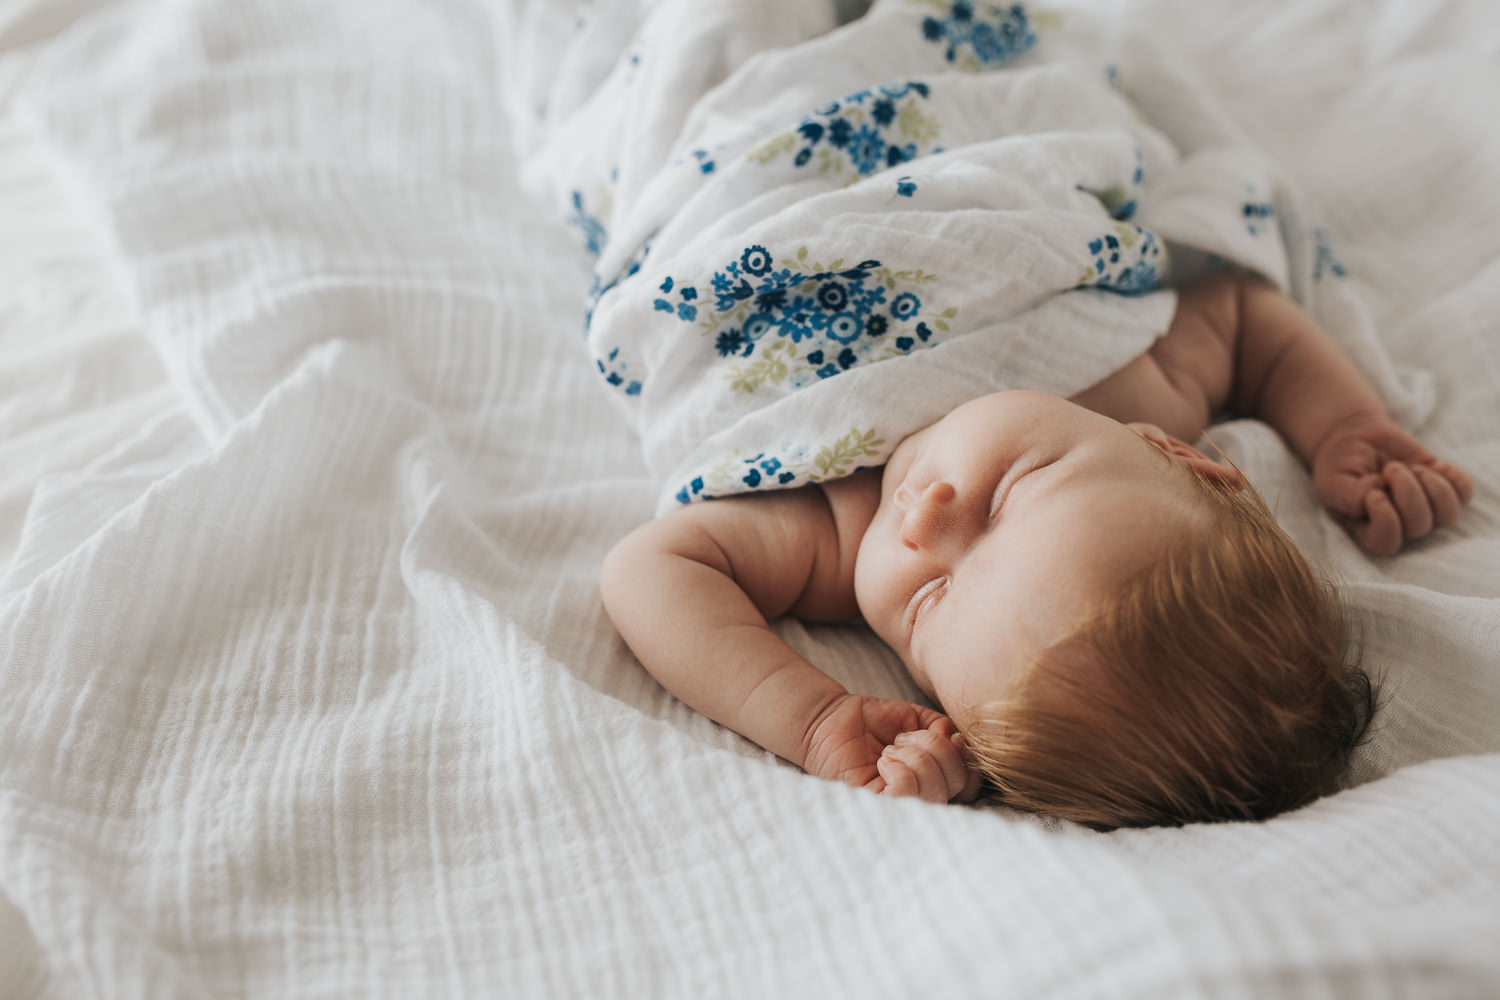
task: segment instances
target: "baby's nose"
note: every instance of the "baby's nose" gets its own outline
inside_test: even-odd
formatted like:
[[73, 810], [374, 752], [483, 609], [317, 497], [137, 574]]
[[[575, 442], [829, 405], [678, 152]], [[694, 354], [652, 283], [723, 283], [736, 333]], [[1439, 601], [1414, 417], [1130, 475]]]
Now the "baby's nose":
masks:
[[954, 487], [945, 481], [934, 481], [908, 502], [904, 503], [905, 509], [902, 519], [900, 534], [903, 545], [912, 550], [930, 550], [940, 543], [952, 513], [951, 506], [956, 494]]

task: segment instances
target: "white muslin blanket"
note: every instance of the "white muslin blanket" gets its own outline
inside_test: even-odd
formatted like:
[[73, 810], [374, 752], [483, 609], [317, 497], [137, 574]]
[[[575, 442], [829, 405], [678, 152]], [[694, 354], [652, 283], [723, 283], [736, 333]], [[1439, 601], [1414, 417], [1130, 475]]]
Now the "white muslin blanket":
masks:
[[[831, 34], [832, 7], [798, 0], [744, 0], [710, 5], [670, 0], [633, 18], [619, 14], [576, 48], [594, 55], [564, 64], [565, 92], [588, 95], [560, 114], [526, 166], [531, 183], [574, 224], [597, 259], [586, 324], [594, 361], [642, 434], [647, 469], [662, 485], [658, 509], [714, 496], [803, 485], [882, 463], [902, 438], [977, 395], [1021, 387], [1072, 396], [1122, 367], [1165, 332], [1176, 300], [1170, 287], [1210, 268], [1236, 265], [1306, 294], [1343, 270], [1318, 228], [1305, 220], [1291, 187], [1260, 153], [1178, 106], [1160, 110], [1176, 141], [1154, 125], [1158, 109], [1138, 107], [1116, 88], [1115, 43], [1085, 14], [968, 2], [883, 0], [861, 19]], [[1321, 311], [1404, 417], [1413, 409], [1367, 323], [1334, 294]]]
[[[1028, 11], [1032, 48], [969, 84], [1042, 65], [1051, 45], [1120, 52], [1116, 82], [1189, 163], [1204, 148], [1259, 149], [1277, 170], [1272, 204], [1290, 291], [1332, 329], [1389, 398], [1426, 405], [1406, 370], [1432, 371], [1436, 405], [1415, 431], [1433, 451], [1472, 471], [1478, 490], [1459, 524], [1388, 560], [1368, 557], [1317, 507], [1306, 471], [1271, 429], [1246, 419], [1213, 430], [1309, 557], [1338, 573], [1386, 698], [1349, 790], [1270, 821], [1100, 833], [1009, 812], [889, 799], [803, 775], [678, 702], [635, 663], [599, 606], [597, 572], [612, 544], [651, 515], [659, 491], [616, 404], [643, 403], [599, 382], [579, 327], [590, 270], [577, 233], [517, 182], [516, 167], [556, 149], [647, 22], [631, 0], [16, 0], [0, 5], [0, 997], [643, 997], [1474, 998], [1500, 990], [1500, 336], [1499, 14], [1490, 0], [1283, 0], [1279, 3], [1089, 0], [1090, 17]], [[593, 146], [605, 171], [554, 192], [570, 215], [572, 189], [613, 240], [648, 177], [628, 173], [644, 142], [711, 150], [745, 116], [715, 110], [758, 65], [844, 44], [824, 5], [763, 4], [728, 22], [705, 0], [670, 27], [700, 38], [702, 79], [677, 81], [643, 54], [636, 70], [652, 95], [595, 124], [622, 137], [616, 212], [603, 211], [608, 144]], [[781, 622], [781, 635], [849, 688], [893, 699], [920, 697], [896, 657], [867, 630]], [[928, 43], [941, 72], [886, 69], [824, 88], [838, 61], [815, 59], [765, 90], [808, 88], [767, 123], [767, 136], [790, 131], [825, 103], [894, 80], [929, 83], [918, 109], [943, 99], [947, 43]], [[852, 271], [867, 258], [851, 228], [785, 245], [762, 234], [710, 255], [688, 281], [711, 306], [711, 277], [752, 245]], [[930, 325], [939, 344], [815, 383], [827, 392], [869, 371], [939, 359], [978, 329]], [[889, 216], [941, 189], [916, 173], [947, 155], [930, 153], [888, 173]], [[653, 307], [668, 269], [658, 237], [639, 315], [686, 336], [693, 325]], [[1126, 310], [1150, 298], [1071, 290]], [[1167, 175], [1145, 167], [1146, 198]], [[796, 148], [769, 167], [792, 173]], [[682, 127], [651, 125], [669, 107]]]

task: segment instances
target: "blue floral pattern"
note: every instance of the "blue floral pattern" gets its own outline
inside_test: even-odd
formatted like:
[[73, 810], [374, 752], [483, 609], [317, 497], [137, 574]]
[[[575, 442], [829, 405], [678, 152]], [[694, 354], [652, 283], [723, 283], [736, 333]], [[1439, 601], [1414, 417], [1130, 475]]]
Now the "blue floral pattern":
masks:
[[1333, 276], [1341, 278], [1346, 276], [1346, 270], [1335, 254], [1327, 232], [1320, 227], [1314, 227], [1311, 232], [1315, 245], [1314, 281], [1321, 281], [1325, 271]]
[[1261, 232], [1260, 225], [1274, 216], [1274, 207], [1267, 201], [1248, 201], [1242, 205], [1242, 213], [1248, 232], [1252, 235], [1257, 235]]
[[941, 127], [935, 115], [923, 108], [931, 93], [928, 84], [918, 81], [885, 83], [878, 87], [861, 90], [816, 109], [792, 130], [778, 134], [749, 153], [749, 160], [764, 166], [791, 152], [793, 168], [802, 168], [814, 163], [821, 173], [832, 173], [847, 183], [934, 152]]
[[691, 157], [697, 164], [699, 171], [704, 174], [712, 173], [716, 167], [715, 161], [708, 150], [700, 149], [696, 149], [691, 152]]
[[567, 223], [576, 227], [582, 232], [587, 250], [593, 257], [598, 257], [608, 239], [606, 226], [600, 219], [585, 210], [583, 194], [575, 189], [572, 193], [573, 212], [566, 219]]
[[777, 451], [763, 451], [746, 457], [737, 451], [724, 455], [714, 467], [682, 484], [675, 494], [675, 499], [682, 504], [740, 493], [783, 489], [841, 478], [861, 468], [883, 462], [885, 440], [872, 428], [851, 427], [846, 433], [821, 445], [812, 453], [806, 445], [790, 444]]
[[932, 310], [917, 292], [937, 277], [922, 270], [894, 270], [871, 258], [849, 267], [840, 258], [826, 265], [810, 261], [805, 245], [783, 266], [764, 245], [752, 245], [715, 272], [706, 284], [712, 298], [700, 297], [699, 286], [667, 275], [660, 284], [653, 308], [687, 322], [697, 320], [719, 358], [750, 363], [729, 365], [724, 374], [733, 391], [751, 393], [766, 385], [789, 384], [795, 388], [837, 375], [856, 366], [905, 354], [932, 341], [938, 331], [948, 331], [958, 309]]
[[628, 396], [635, 396], [641, 393], [644, 384], [640, 379], [628, 377], [629, 364], [621, 359], [619, 348], [614, 348], [604, 359], [596, 358], [596, 366], [609, 384], [620, 389]]
[[1027, 51], [1036, 43], [1037, 37], [1022, 5], [999, 6], [962, 0], [953, 0], [943, 17], [927, 16], [921, 22], [922, 35], [927, 41], [945, 45], [945, 59], [964, 68], [991, 68]]
[[1160, 284], [1159, 266], [1161, 259], [1161, 246], [1155, 234], [1136, 225], [1119, 223], [1112, 230], [1089, 241], [1086, 248], [1093, 260], [1080, 279], [1080, 286], [1093, 286], [1118, 293], [1134, 295], [1152, 290]]
[[623, 270], [606, 283], [597, 271], [594, 273], [590, 289], [587, 296], [587, 304], [584, 320], [585, 335], [592, 324], [593, 315], [599, 301], [610, 291], [622, 282], [638, 273], [650, 252], [651, 243], [648, 241], [643, 244]]

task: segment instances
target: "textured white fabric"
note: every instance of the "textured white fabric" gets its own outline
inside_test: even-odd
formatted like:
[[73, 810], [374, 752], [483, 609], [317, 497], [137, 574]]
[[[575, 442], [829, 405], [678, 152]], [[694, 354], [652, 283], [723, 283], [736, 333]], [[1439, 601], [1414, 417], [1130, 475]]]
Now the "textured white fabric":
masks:
[[[1306, 0], [1277, 9], [1139, 0], [1118, 10], [1188, 62], [1121, 64], [1124, 89], [1210, 103], [1307, 191], [1348, 279], [1399, 366], [1434, 372], [1435, 406], [1421, 437], [1474, 474], [1479, 493], [1459, 526], [1391, 560], [1367, 560], [1312, 503], [1306, 475], [1267, 428], [1241, 421], [1214, 432], [1313, 556], [1342, 575], [1389, 699], [1358, 767], [1364, 785], [1268, 823], [1098, 834], [990, 810], [890, 801], [800, 775], [674, 702], [632, 662], [599, 610], [594, 578], [605, 550], [654, 506], [635, 440], [616, 420], [578, 333], [588, 271], [576, 238], [517, 190], [507, 145], [504, 38], [522, 20], [568, 10], [422, 0], [80, 3], [36, 0], [0, 14], [4, 119], [0, 135], [0, 471], [8, 564], [0, 583], [0, 992], [13, 996], [380, 995], [621, 996], [1485, 996], [1500, 983], [1500, 387], [1500, 142], [1487, 101], [1500, 90], [1500, 26], [1490, 5]], [[891, 696], [915, 693], [866, 631], [785, 625], [786, 637], [846, 683]]]

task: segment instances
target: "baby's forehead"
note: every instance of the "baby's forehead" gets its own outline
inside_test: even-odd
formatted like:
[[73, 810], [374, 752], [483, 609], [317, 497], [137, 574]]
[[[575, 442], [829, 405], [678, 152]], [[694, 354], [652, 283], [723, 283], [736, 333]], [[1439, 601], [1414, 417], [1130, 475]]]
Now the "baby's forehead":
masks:
[[1214, 504], [1187, 484], [1177, 497], [1160, 496], [1147, 510], [1131, 510], [1128, 503], [1095, 517], [1042, 525], [1009, 551], [1000, 546], [974, 566], [948, 623], [949, 641], [933, 644], [923, 667], [928, 673], [950, 671], [964, 675], [973, 684], [984, 675], [970, 664], [991, 663], [990, 670], [1014, 675], [1017, 664], [1033, 661], [1044, 650], [1066, 638], [1115, 599], [1129, 579], [1156, 566], [1172, 546], [1192, 544], [1204, 531], [1212, 531], [1220, 514]]

